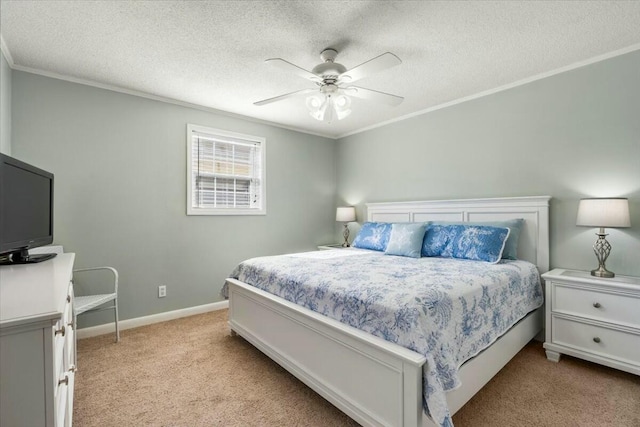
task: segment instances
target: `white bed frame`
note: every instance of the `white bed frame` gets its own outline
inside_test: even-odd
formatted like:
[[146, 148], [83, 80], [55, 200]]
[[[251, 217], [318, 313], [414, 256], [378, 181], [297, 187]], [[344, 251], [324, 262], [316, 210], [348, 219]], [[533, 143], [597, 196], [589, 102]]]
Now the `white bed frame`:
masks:
[[[234, 279], [229, 279], [229, 323], [232, 334], [239, 334], [318, 393], [359, 423], [366, 426], [403, 426], [420, 427], [435, 426], [422, 410], [422, 367], [425, 362], [424, 356], [314, 312]], [[431, 220], [470, 221], [488, 221], [521, 218], [525, 219], [518, 250], [519, 257], [537, 265], [541, 274], [549, 270], [549, 196], [485, 199], [380, 203], [367, 204], [367, 220], [387, 222], [422, 222]], [[541, 331], [543, 323], [542, 308], [531, 313], [488, 348], [460, 368], [461, 387], [447, 394], [447, 399], [452, 415], [458, 410], [498, 372], [527, 343]]]

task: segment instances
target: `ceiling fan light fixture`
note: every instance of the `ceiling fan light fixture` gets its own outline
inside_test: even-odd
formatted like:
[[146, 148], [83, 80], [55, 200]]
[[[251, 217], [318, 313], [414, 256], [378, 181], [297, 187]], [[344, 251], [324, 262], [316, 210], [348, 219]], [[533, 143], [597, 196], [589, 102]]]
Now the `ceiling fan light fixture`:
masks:
[[324, 120], [327, 124], [331, 124], [333, 120], [335, 113], [335, 108], [333, 100], [331, 96], [332, 95], [327, 95], [324, 112]]
[[324, 119], [324, 111], [318, 110], [316, 111], [311, 111], [309, 114], [315, 119], [319, 121], [323, 121]]
[[352, 111], [350, 108], [351, 104], [351, 99], [347, 96], [341, 95], [336, 97], [333, 103], [337, 118], [341, 120], [345, 118], [350, 115]]
[[325, 96], [312, 95], [306, 99], [306, 105], [309, 110], [310, 115], [315, 119], [320, 121], [324, 120], [325, 114], [329, 105], [328, 98]]
[[310, 112], [311, 111], [317, 111], [322, 105], [324, 101], [325, 100], [321, 97], [317, 95], [313, 95], [306, 98], [306, 105]]
[[334, 116], [340, 121], [350, 115], [352, 111], [350, 108], [351, 104], [350, 98], [344, 95], [340, 95], [335, 97], [329, 93], [324, 95], [324, 100], [321, 96], [315, 95], [311, 96], [306, 99], [306, 105], [309, 110], [310, 116], [319, 121], [325, 121], [329, 124]]

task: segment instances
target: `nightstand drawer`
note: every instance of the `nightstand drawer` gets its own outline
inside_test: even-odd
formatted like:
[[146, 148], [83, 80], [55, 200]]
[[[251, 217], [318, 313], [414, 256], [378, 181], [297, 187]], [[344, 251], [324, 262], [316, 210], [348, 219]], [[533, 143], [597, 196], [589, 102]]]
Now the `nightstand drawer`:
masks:
[[615, 330], [595, 325], [587, 324], [553, 316], [552, 337], [553, 343], [596, 354], [612, 359], [615, 359], [634, 364], [640, 364], [640, 335], [622, 330]]
[[576, 288], [571, 286], [566, 286], [560, 283], [553, 283], [555, 294], [552, 301], [552, 308], [553, 312], [559, 312], [587, 317], [608, 322], [625, 324], [640, 327], [640, 298], [625, 295], [600, 292], [592, 290]]

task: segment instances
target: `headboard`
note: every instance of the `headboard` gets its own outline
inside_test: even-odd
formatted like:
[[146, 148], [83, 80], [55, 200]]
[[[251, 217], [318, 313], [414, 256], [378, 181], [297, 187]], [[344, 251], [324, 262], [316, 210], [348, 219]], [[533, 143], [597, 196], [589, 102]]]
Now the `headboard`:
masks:
[[521, 218], [525, 220], [521, 233], [518, 246], [518, 254], [519, 258], [536, 264], [541, 274], [549, 270], [549, 196], [535, 196], [531, 197], [521, 197], [474, 199], [444, 200], [405, 202], [367, 203], [367, 221], [384, 222], [407, 222], [450, 221], [475, 222], [503, 220]]

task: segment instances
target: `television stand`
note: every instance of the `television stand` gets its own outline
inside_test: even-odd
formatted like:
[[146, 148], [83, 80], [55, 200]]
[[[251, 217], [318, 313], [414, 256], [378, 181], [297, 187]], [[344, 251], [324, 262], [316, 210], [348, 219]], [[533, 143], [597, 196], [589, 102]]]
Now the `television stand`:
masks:
[[30, 255], [27, 249], [23, 249], [21, 250], [15, 251], [8, 254], [4, 257], [0, 259], [0, 265], [9, 265], [28, 264], [39, 263], [53, 258], [58, 254], [54, 253], [36, 254]]
[[59, 427], [72, 425], [76, 363], [75, 353], [76, 335], [73, 312], [74, 297], [72, 281], [74, 258], [74, 253], [60, 253], [53, 260], [43, 263], [0, 268], [0, 426], [14, 426]]

